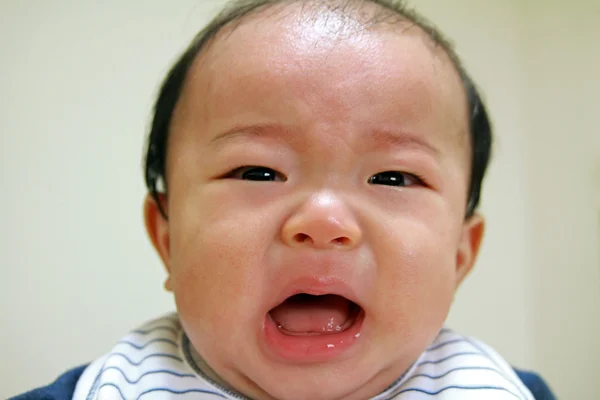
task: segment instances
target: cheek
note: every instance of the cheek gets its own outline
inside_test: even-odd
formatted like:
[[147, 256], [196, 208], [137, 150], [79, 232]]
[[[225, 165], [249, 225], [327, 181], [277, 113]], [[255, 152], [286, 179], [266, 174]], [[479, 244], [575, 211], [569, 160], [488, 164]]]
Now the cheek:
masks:
[[189, 323], [193, 321], [199, 329], [217, 336], [223, 333], [221, 327], [227, 326], [228, 334], [235, 334], [236, 326], [244, 326], [252, 318], [256, 318], [257, 305], [264, 290], [264, 260], [268, 246], [267, 239], [274, 234], [269, 230], [268, 220], [258, 213], [249, 212], [242, 207], [230, 206], [222, 201], [214, 201], [204, 198], [190, 196], [185, 202], [181, 202], [174, 208], [179, 212], [171, 217], [171, 243], [172, 265], [171, 272], [174, 291], [181, 318]]
[[388, 226], [388, 231], [394, 231], [393, 235], [388, 235], [379, 245], [378, 254], [386, 254], [377, 261], [380, 266], [378, 290], [378, 310], [386, 310], [382, 317], [385, 322], [382, 326], [386, 332], [394, 332], [406, 340], [424, 340], [415, 337], [428, 333], [435, 335], [446, 319], [455, 289], [455, 271], [456, 245], [455, 234], [449, 223], [442, 220], [418, 221], [404, 219]]

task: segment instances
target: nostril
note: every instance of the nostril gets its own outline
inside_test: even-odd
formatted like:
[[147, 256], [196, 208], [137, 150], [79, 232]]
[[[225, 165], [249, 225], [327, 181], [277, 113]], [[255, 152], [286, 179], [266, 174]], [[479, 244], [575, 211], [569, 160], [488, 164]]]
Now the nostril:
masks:
[[298, 243], [300, 243], [311, 242], [312, 240], [309, 236], [303, 233], [299, 233], [294, 236], [294, 240]]
[[325, 237], [321, 238], [316, 238], [317, 240], [312, 236], [304, 233], [298, 233], [292, 236], [293, 243], [300, 245], [308, 245], [326, 248], [337, 247], [343, 248], [347, 247], [351, 247], [353, 240], [346, 236], [341, 236], [329, 239]]
[[336, 245], [341, 246], [345, 246], [349, 244], [350, 243], [350, 239], [346, 237], [339, 237], [331, 241]]

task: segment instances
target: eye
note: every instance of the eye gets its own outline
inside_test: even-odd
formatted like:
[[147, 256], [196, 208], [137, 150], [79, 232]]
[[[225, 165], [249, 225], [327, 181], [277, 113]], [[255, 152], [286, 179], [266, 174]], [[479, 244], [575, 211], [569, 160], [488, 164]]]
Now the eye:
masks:
[[401, 187], [404, 187], [416, 185], [424, 185], [423, 181], [415, 175], [407, 173], [396, 171], [385, 171], [372, 176], [369, 180], [369, 184], [382, 185]]
[[268, 182], [269, 181], [285, 181], [286, 179], [282, 174], [272, 169], [265, 167], [251, 166], [247, 166], [238, 168], [230, 173], [227, 177], [232, 179], [236, 179], [252, 181]]

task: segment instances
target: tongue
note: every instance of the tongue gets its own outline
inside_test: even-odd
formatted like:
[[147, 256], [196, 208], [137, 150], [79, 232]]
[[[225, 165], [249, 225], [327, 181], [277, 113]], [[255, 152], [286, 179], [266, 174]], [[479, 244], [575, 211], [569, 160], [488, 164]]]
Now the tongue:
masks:
[[348, 319], [350, 312], [350, 302], [346, 299], [340, 296], [332, 295], [319, 296], [301, 295], [297, 295], [290, 298], [270, 312], [272, 318], [281, 328], [291, 333], [301, 334], [310, 333], [316, 333], [339, 332]]

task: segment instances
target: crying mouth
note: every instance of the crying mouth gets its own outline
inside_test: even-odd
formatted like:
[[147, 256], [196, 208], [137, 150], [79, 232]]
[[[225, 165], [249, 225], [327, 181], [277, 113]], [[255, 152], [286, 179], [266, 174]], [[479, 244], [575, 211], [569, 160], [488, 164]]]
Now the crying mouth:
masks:
[[330, 294], [318, 296], [301, 293], [287, 298], [284, 302], [269, 311], [270, 316], [283, 334], [294, 336], [328, 335], [343, 332], [352, 326], [356, 320], [361, 310], [360, 306], [342, 296]]

